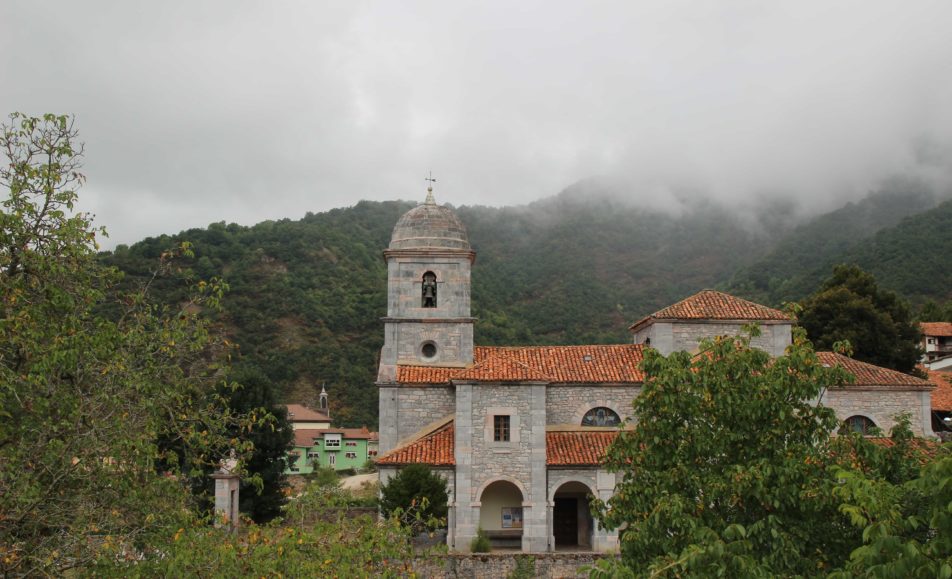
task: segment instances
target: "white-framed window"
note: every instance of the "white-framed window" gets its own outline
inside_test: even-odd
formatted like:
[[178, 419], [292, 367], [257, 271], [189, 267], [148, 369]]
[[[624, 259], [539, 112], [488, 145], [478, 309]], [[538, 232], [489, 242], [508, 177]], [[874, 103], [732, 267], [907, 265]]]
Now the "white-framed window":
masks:
[[330, 449], [339, 449], [341, 446], [341, 434], [337, 433], [338, 434], [326, 434], [324, 437], [324, 443], [325, 448]]
[[346, 452], [345, 454], [346, 458], [356, 459], [357, 457], [356, 452]]
[[331, 467], [336, 465], [336, 454], [329, 454], [328, 457], [328, 463]]

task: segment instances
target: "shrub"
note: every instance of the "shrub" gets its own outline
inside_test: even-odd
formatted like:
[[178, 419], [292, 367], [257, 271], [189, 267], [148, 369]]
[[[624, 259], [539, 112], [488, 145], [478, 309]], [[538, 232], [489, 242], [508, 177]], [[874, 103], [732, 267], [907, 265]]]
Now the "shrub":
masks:
[[485, 531], [480, 526], [477, 531], [477, 536], [471, 541], [470, 550], [475, 553], [488, 553], [491, 549], [491, 545], [488, 537]]
[[417, 519], [423, 520], [434, 518], [441, 521], [441, 526], [445, 525], [448, 498], [445, 480], [426, 466], [417, 464], [408, 466], [402, 469], [381, 488], [381, 498], [380, 505], [384, 515], [388, 517], [395, 514], [399, 516], [411, 510], [416, 510], [418, 515]]

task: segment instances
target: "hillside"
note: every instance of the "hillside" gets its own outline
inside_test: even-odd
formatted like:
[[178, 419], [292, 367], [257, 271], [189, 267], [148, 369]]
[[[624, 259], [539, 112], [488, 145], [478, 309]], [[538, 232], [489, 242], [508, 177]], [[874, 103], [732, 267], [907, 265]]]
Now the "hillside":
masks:
[[[778, 306], [784, 302], [800, 300], [814, 291], [821, 281], [829, 276], [833, 265], [858, 258], [870, 237], [882, 230], [897, 226], [904, 218], [932, 209], [938, 202], [935, 193], [926, 185], [920, 182], [902, 179], [894, 179], [884, 184], [882, 188], [859, 201], [818, 217], [797, 227], [787, 235], [764, 257], [741, 269], [721, 287], [725, 290], [758, 302]], [[859, 264], [875, 272], [874, 261]], [[886, 287], [891, 287], [890, 279], [881, 279]]]
[[[459, 207], [477, 257], [473, 273], [473, 315], [477, 317], [476, 340], [481, 344], [599, 343], [628, 341], [627, 325], [638, 317], [701, 288], [713, 286], [753, 258], [750, 248], [763, 246], [730, 212], [711, 203], [698, 203], [678, 217], [611, 201], [565, 194], [520, 208]], [[377, 408], [374, 383], [377, 357], [383, 336], [380, 318], [385, 315], [385, 267], [382, 255], [398, 217], [414, 204], [402, 202], [360, 202], [355, 207], [308, 215], [300, 220], [268, 221], [249, 227], [219, 223], [174, 235], [148, 239], [103, 257], [129, 274], [126, 283], [139, 283], [150, 271], [163, 250], [187, 239], [196, 253], [180, 276], [186, 278], [223, 276], [230, 285], [220, 320], [240, 349], [239, 363], [257, 365], [279, 386], [286, 401], [309, 401], [326, 381], [336, 420], [343, 425], [376, 424]], [[162, 279], [152, 286], [159, 299], [171, 302], [181, 300], [184, 290], [180, 280]]]
[[[877, 275], [883, 285], [915, 298], [949, 298], [952, 246], [952, 207], [949, 203], [901, 221], [902, 217], [933, 206], [935, 202], [928, 190], [892, 188], [784, 232], [783, 207], [765, 207], [758, 218], [780, 239], [775, 243], [726, 208], [709, 201], [691, 200], [677, 216], [620, 202], [608, 196], [565, 193], [521, 208], [458, 207], [457, 213], [467, 226], [477, 258], [473, 271], [472, 303], [477, 343], [485, 345], [615, 343], [628, 341], [627, 324], [704, 287], [726, 286], [732, 291], [769, 304], [809, 295], [837, 262], [854, 261]], [[377, 424], [376, 363], [383, 336], [380, 318], [385, 315], [385, 266], [382, 256], [394, 224], [413, 202], [363, 202], [353, 206], [291, 220], [268, 221], [249, 227], [221, 223], [143, 241], [103, 256], [128, 274], [126, 283], [138, 283], [148, 275], [163, 250], [185, 240], [192, 242], [196, 257], [185, 262], [179, 278], [223, 277], [230, 285], [219, 320], [241, 351], [236, 363], [259, 366], [274, 382], [287, 402], [313, 402], [322, 383], [327, 383], [336, 422], [346, 426]], [[181, 279], [164, 278], [152, 286], [158, 299], [174, 303], [185, 295]]]

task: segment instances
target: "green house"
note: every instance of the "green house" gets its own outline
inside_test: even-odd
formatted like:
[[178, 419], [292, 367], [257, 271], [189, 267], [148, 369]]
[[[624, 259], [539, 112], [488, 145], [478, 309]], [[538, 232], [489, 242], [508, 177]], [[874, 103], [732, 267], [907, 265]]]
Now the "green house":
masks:
[[365, 428], [295, 429], [294, 447], [289, 456], [288, 474], [306, 474], [314, 472], [319, 467], [329, 467], [339, 470], [355, 469], [362, 468], [368, 460], [376, 457], [378, 434]]

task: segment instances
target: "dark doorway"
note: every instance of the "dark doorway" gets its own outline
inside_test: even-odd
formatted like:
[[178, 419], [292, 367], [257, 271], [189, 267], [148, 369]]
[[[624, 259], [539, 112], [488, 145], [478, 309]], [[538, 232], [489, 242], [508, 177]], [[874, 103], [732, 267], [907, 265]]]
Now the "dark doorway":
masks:
[[578, 546], [578, 498], [565, 498], [557, 497], [554, 499], [553, 522], [553, 529], [556, 546]]

